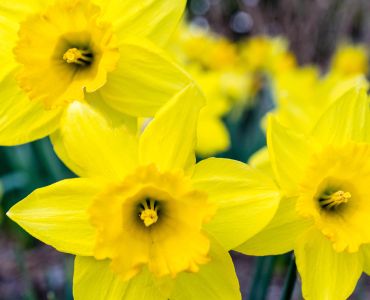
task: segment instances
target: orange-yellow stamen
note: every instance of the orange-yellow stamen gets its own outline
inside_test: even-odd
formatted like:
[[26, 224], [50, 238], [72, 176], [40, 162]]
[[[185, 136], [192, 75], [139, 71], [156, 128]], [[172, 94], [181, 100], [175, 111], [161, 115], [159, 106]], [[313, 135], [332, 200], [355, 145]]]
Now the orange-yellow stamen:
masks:
[[158, 208], [155, 201], [151, 199], [148, 199], [142, 203], [142, 206], [143, 208], [140, 214], [140, 218], [143, 222], [146, 227], [148, 227], [152, 225], [158, 221]]
[[70, 64], [74, 63], [77, 64], [84, 65], [84, 66], [88, 64], [92, 61], [92, 58], [89, 56], [87, 55], [92, 54], [87, 50], [83, 50], [75, 48], [70, 48], [64, 53], [63, 58], [66, 62]]
[[141, 221], [142, 219], [146, 227], [148, 227], [152, 225], [157, 222], [158, 218], [158, 214], [157, 214], [156, 210], [150, 209], [145, 209], [140, 215]]
[[329, 195], [325, 195], [320, 198], [320, 204], [322, 207], [332, 209], [330, 208], [335, 208], [344, 203], [347, 203], [351, 197], [351, 195], [349, 192], [345, 192], [340, 190], [338, 191], [333, 193]]

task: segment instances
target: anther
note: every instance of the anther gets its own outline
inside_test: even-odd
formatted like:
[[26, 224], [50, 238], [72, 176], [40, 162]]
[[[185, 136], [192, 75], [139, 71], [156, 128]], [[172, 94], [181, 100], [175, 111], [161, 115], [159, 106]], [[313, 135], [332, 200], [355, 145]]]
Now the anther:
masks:
[[351, 197], [351, 195], [349, 192], [345, 192], [340, 190], [338, 191], [333, 193], [329, 195], [324, 195], [320, 197], [320, 205], [325, 208], [331, 209], [332, 208], [336, 208], [340, 205], [344, 203], [347, 203]]
[[92, 61], [92, 54], [91, 52], [87, 50], [83, 50], [75, 48], [70, 48], [64, 53], [63, 58], [67, 63], [72, 64], [72, 63], [77, 64], [84, 66], [89, 65]]
[[149, 198], [146, 198], [140, 205], [141, 211], [139, 215], [141, 220], [143, 221], [145, 226], [148, 227], [152, 225], [158, 221], [158, 208], [157, 201], [154, 200]]
[[144, 223], [145, 226], [148, 227], [152, 225], [158, 221], [158, 216], [157, 211], [158, 210], [149, 208], [144, 210], [140, 213], [140, 218]]

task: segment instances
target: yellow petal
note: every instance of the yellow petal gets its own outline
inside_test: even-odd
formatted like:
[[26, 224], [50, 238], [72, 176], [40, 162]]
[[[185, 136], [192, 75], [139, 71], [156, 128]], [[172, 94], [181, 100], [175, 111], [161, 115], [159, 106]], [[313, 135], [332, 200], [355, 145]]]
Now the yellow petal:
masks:
[[156, 43], [161, 45], [165, 44], [175, 29], [184, 11], [186, 2], [185, 0], [179, 0], [175, 1], [171, 0], [140, 0], [142, 1], [127, 0], [123, 1], [119, 0], [106, 1], [102, 0], [96, 0], [103, 8], [104, 14], [104, 18], [112, 22], [115, 29], [115, 31], [119, 38], [123, 38], [128, 36], [143, 37], [147, 37]]
[[365, 244], [367, 245], [362, 245], [361, 250], [361, 251], [363, 254], [364, 260], [364, 264], [363, 268], [365, 273], [368, 275], [370, 274], [370, 244]]
[[[0, 76], [1, 81], [16, 65], [15, 59], [13, 53], [13, 49], [18, 38], [17, 33], [19, 25], [16, 23], [8, 20], [4, 15], [0, 15], [0, 40], [2, 41], [0, 44], [0, 59], [1, 63]], [[0, 6], [0, 11], [3, 13], [1, 9], [1, 3]]]
[[268, 148], [271, 164], [278, 182], [284, 193], [288, 196], [292, 196], [297, 195], [299, 186], [298, 185], [301, 180], [311, 153], [309, 141], [304, 137], [297, 134], [287, 128], [283, 127], [274, 117], [269, 117], [268, 121], [267, 138]]
[[114, 127], [118, 127], [124, 124], [132, 134], [136, 135], [138, 128], [138, 123], [137, 118], [120, 112], [114, 109], [105, 102], [99, 91], [92, 93], [86, 93], [85, 98], [88, 104], [95, 110], [105, 117]]
[[45, 110], [41, 103], [35, 102], [29, 100], [26, 95], [18, 86], [12, 72], [0, 82], [0, 145], [15, 145], [28, 142], [47, 136], [59, 126], [61, 111], [60, 109], [49, 110]]
[[36, 190], [23, 200], [19, 202], [10, 209], [7, 215], [24, 229], [39, 240], [56, 248], [57, 250], [78, 255], [92, 255], [95, 242], [95, 229], [90, 225], [86, 211], [96, 194], [99, 193], [102, 186], [97, 182], [85, 179], [67, 179], [46, 187], [42, 188]]
[[139, 148], [140, 164], [146, 164], [155, 163], [161, 171], [176, 169], [186, 169], [193, 166], [195, 158], [194, 151], [196, 140], [196, 127], [200, 109], [204, 104], [204, 100], [203, 96], [197, 87], [191, 84], [179, 93], [159, 112], [151, 123], [147, 127], [141, 137]]
[[169, 58], [167, 54], [148, 41], [132, 39], [124, 41], [120, 48], [120, 59], [116, 70], [108, 74], [107, 83], [99, 90], [105, 101], [114, 108], [125, 113], [138, 116], [153, 116], [159, 108], [169, 101], [172, 96], [188, 85], [191, 80], [187, 74]]
[[347, 299], [351, 295], [362, 272], [363, 259], [361, 253], [335, 252], [330, 241], [326, 238], [316, 229], [312, 228], [302, 235], [295, 248], [296, 262], [302, 281], [302, 288], [304, 300], [326, 300], [330, 299], [341, 300]]
[[211, 259], [209, 263], [202, 266], [198, 273], [182, 273], [177, 276], [175, 285], [172, 293], [170, 299], [182, 300], [197, 299], [217, 300], [221, 299], [234, 300], [240, 300], [241, 296], [239, 288], [238, 280], [235, 273], [234, 266], [228, 252], [213, 240], [211, 245], [210, 254]]
[[274, 175], [269, 156], [269, 153], [267, 147], [263, 147], [252, 155], [249, 160], [248, 163], [254, 168], [258, 169], [266, 174], [267, 174], [272, 177]]
[[312, 135], [315, 141], [321, 145], [329, 145], [334, 144], [339, 146], [351, 141], [366, 142], [370, 142], [370, 113], [369, 100], [364, 89], [353, 88], [336, 101], [322, 116], [313, 130]]
[[58, 155], [70, 169], [82, 177], [91, 177], [104, 176], [110, 178], [116, 178], [120, 179], [132, 171], [137, 165], [137, 145], [136, 138], [123, 126], [115, 127], [106, 119], [91, 107], [87, 104], [76, 101], [69, 105], [62, 119], [60, 130], [52, 137], [54, 148]]
[[295, 210], [296, 202], [296, 198], [283, 198], [280, 202], [278, 209], [276, 213], [269, 224], [253, 237], [235, 249], [235, 250], [248, 255], [258, 255], [258, 256], [282, 254], [293, 250], [296, 240], [308, 227], [311, 223], [299, 217]]
[[197, 136], [198, 140], [196, 149], [197, 153], [203, 157], [211, 156], [213, 154], [228, 150], [230, 146], [230, 139], [228, 131], [225, 125], [219, 117], [207, 115], [201, 113], [197, 129]]
[[233, 160], [217, 158], [211, 158], [202, 161], [196, 165], [194, 172], [193, 179], [194, 187], [208, 193], [209, 200], [217, 206], [216, 214], [206, 226], [207, 230], [227, 249], [232, 249], [247, 240], [269, 223], [275, 212], [279, 203], [280, 195], [273, 181], [257, 170], [251, 168], [246, 164]]
[[93, 258], [77, 256], [75, 259], [74, 269], [73, 290], [73, 295], [76, 300], [83, 299], [106, 300], [122, 300], [147, 300], [151, 299], [156, 300], [166, 300], [169, 298], [162, 294], [156, 285], [152, 276], [146, 269], [142, 271], [132, 279], [128, 281], [124, 281], [111, 271], [109, 260], [97, 260]]
[[27, 16], [36, 12], [43, 8], [47, 5], [53, 2], [53, 0], [26, 0], [28, 1], [17, 0], [13, 1], [5, 0], [0, 2], [0, 7], [1, 15], [8, 19], [9, 21], [16, 22], [20, 22], [24, 20]]

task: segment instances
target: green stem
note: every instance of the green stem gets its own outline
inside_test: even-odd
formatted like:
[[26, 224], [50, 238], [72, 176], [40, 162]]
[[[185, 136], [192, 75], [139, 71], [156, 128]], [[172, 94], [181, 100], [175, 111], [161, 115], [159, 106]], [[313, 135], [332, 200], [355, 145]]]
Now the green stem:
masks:
[[296, 268], [294, 256], [292, 255], [288, 268], [288, 272], [284, 285], [283, 291], [282, 293], [281, 300], [290, 300], [293, 294], [294, 289], [296, 280]]
[[276, 261], [276, 256], [270, 256], [266, 257], [258, 257], [257, 262], [256, 272], [253, 279], [250, 297], [247, 298], [257, 300], [262, 300], [266, 299], [268, 291], [269, 286], [273, 275], [274, 266]]

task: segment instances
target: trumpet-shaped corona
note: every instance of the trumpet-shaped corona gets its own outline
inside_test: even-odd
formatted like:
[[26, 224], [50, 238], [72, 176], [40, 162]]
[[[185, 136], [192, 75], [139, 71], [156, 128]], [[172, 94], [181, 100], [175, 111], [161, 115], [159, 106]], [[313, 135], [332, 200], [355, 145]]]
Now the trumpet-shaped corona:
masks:
[[367, 229], [366, 223], [370, 215], [370, 206], [367, 200], [370, 196], [370, 192], [367, 187], [370, 173], [370, 146], [366, 144], [349, 143], [340, 147], [335, 147], [331, 146], [312, 156], [311, 160], [308, 165], [305, 177], [301, 185], [301, 192], [297, 204], [297, 211], [304, 217], [312, 218], [319, 230], [330, 239], [335, 250], [340, 252], [346, 250], [350, 252], [355, 252], [359, 250], [360, 244], [370, 243], [370, 234]]
[[207, 195], [192, 188], [190, 181], [180, 173], [159, 172], [153, 164], [148, 166], [140, 167], [120, 184], [113, 186], [97, 196], [89, 211], [92, 224], [96, 227], [98, 233], [94, 256], [98, 259], [110, 258], [112, 261], [111, 268], [126, 280], [134, 276], [141, 270], [142, 266], [147, 265], [150, 271], [158, 276], [170, 275], [174, 276], [181, 271], [197, 272], [200, 265], [208, 262], [209, 240], [202, 230], [202, 226], [212, 215], [214, 211], [213, 207], [207, 203]]

